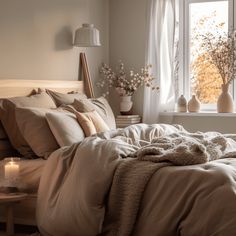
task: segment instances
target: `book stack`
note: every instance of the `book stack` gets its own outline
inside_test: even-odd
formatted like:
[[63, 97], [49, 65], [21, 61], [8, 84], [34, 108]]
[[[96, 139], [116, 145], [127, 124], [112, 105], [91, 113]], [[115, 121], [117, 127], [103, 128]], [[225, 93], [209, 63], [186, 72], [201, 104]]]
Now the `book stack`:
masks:
[[141, 122], [141, 117], [138, 115], [118, 115], [116, 118], [116, 122], [117, 128], [123, 128], [133, 124], [136, 124]]

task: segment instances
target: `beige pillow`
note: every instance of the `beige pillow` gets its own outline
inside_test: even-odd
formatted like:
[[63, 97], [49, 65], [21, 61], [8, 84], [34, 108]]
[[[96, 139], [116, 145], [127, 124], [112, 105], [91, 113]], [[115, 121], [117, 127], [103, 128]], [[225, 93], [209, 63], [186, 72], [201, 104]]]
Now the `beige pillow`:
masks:
[[39, 94], [33, 95], [29, 97], [16, 97], [7, 99], [3, 99], [0, 108], [0, 116], [2, 124], [7, 134], [12, 145], [15, 149], [19, 151], [19, 153], [26, 157], [32, 157], [34, 154], [27, 142], [22, 135], [18, 127], [16, 119], [15, 112], [16, 107], [31, 107], [52, 108], [56, 108], [56, 106], [54, 102], [50, 96], [46, 93], [43, 93]]
[[3, 158], [10, 157], [15, 156], [15, 157], [19, 156], [19, 155], [15, 149], [11, 146], [10, 142], [6, 139], [2, 139], [1, 141], [0, 139], [0, 160], [5, 159]]
[[46, 113], [46, 118], [52, 132], [57, 141], [57, 142], [60, 146], [60, 147], [72, 145], [74, 143], [76, 143], [82, 141], [85, 137], [83, 130], [79, 124], [76, 118], [76, 115], [71, 113], [72, 114], [66, 113]]
[[88, 112], [83, 113], [77, 112], [76, 113], [77, 118], [86, 136], [90, 136], [97, 133], [102, 132], [109, 130], [109, 128], [104, 121], [95, 110], [94, 111]]
[[46, 113], [53, 112], [57, 112], [57, 111], [44, 108], [16, 108], [16, 117], [18, 126], [23, 136], [34, 152], [37, 156], [47, 158], [51, 152], [52, 152], [59, 148], [59, 146], [51, 131], [46, 119]]
[[69, 105], [73, 103], [75, 99], [83, 99], [87, 98], [85, 94], [77, 93], [65, 94], [57, 92], [50, 90], [47, 89], [46, 91], [52, 98], [55, 102], [58, 107], [62, 105]]
[[7, 135], [1, 122], [0, 123], [0, 137], [1, 141], [3, 139], [8, 139]]
[[105, 98], [103, 97], [99, 97], [101, 98], [93, 99], [75, 99], [74, 103], [72, 105], [77, 111], [82, 112], [86, 112], [94, 110], [96, 110], [98, 113], [103, 119], [110, 129], [116, 129], [116, 127], [115, 118], [112, 110], [109, 104]]

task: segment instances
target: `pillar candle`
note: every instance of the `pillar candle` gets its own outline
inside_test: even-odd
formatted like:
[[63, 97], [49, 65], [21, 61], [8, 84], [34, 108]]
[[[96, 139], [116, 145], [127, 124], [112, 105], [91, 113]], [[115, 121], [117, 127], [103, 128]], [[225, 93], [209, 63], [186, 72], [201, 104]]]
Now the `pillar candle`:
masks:
[[18, 177], [19, 173], [19, 166], [16, 162], [12, 161], [11, 161], [5, 164], [5, 178], [8, 179], [16, 179]]

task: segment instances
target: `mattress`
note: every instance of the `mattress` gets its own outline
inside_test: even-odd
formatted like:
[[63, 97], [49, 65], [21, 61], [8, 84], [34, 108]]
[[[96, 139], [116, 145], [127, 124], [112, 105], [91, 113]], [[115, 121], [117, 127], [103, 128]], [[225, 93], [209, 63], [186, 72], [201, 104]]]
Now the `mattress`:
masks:
[[[39, 184], [42, 171], [46, 162], [46, 160], [39, 158], [38, 159], [22, 160], [19, 163], [20, 169], [18, 185], [19, 190], [22, 191], [29, 193], [36, 193], [38, 189]], [[4, 160], [0, 161], [0, 187], [4, 186], [5, 183], [4, 178], [4, 166], [5, 162], [3, 161]]]

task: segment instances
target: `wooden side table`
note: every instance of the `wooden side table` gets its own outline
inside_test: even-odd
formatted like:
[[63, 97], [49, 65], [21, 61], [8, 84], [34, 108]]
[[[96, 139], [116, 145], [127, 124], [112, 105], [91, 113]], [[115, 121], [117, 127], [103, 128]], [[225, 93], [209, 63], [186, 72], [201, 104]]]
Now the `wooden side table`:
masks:
[[14, 235], [14, 230], [13, 213], [13, 208], [15, 204], [21, 201], [26, 199], [28, 195], [24, 193], [18, 193], [10, 194], [0, 193], [0, 204], [5, 206], [6, 208], [6, 230], [7, 236], [10, 236]]

